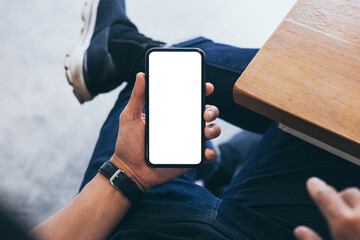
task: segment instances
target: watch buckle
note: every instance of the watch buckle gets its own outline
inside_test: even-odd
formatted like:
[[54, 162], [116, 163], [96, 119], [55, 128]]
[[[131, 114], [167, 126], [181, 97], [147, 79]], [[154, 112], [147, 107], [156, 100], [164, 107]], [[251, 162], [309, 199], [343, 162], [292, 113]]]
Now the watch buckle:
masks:
[[121, 172], [125, 172], [122, 170], [118, 169], [112, 176], [109, 180], [110, 180], [111, 185], [112, 185], [117, 189], [119, 190], [117, 186], [115, 185], [113, 181], [114, 181], [114, 179], [118, 178], [118, 177]]

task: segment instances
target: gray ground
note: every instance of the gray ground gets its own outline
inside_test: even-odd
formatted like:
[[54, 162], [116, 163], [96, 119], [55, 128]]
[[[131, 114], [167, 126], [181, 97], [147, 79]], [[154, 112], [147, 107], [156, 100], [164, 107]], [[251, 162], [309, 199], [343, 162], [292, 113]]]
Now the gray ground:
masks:
[[[82, 25], [80, 17], [83, 2], [70, 0], [57, 1], [53, 0], [14, 0], [10, 1], [0, 0], [0, 85], [0, 201], [12, 215], [26, 222], [26, 227], [32, 227], [53, 213], [76, 195], [82, 177], [96, 141], [101, 126], [113, 104], [120, 89], [98, 97], [90, 103], [79, 105], [66, 81], [63, 68], [63, 59], [67, 48], [71, 46], [79, 36]], [[184, 0], [180, 1], [162, 0], [130, 0], [128, 4], [128, 12], [141, 31], [154, 38], [173, 43], [193, 37], [203, 35], [217, 41], [243, 47], [260, 47], [272, 33], [296, 0], [254, 0], [250, 1], [240, 0]], [[224, 141], [239, 130], [223, 123], [223, 135], [219, 141]]]

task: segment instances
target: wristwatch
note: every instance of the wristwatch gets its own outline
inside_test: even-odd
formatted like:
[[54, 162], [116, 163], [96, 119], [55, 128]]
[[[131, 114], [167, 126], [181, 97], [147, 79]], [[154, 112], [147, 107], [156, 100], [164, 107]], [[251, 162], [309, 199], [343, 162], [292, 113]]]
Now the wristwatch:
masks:
[[110, 180], [111, 185], [113, 185], [117, 190], [121, 191], [123, 195], [127, 197], [133, 205], [134, 205], [141, 201], [143, 197], [144, 193], [140, 190], [135, 182], [122, 170], [116, 167], [112, 162], [108, 161], [106, 161], [100, 168], [98, 171]]

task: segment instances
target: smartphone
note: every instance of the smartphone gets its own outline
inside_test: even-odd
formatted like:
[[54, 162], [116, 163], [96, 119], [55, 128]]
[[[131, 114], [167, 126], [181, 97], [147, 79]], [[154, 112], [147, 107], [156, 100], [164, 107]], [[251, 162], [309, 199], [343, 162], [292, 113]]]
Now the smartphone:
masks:
[[203, 116], [205, 107], [205, 55], [202, 50], [195, 48], [152, 48], [146, 54], [146, 118], [145, 141], [145, 158], [147, 163], [153, 167], [193, 167], [202, 163], [205, 158], [205, 143], [204, 130], [205, 124]]

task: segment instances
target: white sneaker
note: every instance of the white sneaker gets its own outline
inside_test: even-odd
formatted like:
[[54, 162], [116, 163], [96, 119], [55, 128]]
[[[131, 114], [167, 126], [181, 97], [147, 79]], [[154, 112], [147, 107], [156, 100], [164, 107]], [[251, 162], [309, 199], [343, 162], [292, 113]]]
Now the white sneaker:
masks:
[[86, 86], [83, 72], [85, 53], [89, 46], [95, 28], [97, 11], [100, 0], [86, 0], [84, 6], [82, 13], [82, 19], [84, 23], [84, 27], [81, 31], [81, 35], [78, 41], [66, 54], [64, 66], [65, 66], [66, 76], [69, 84], [73, 86], [73, 91], [78, 100], [81, 104], [92, 99], [94, 96], [91, 95]]

